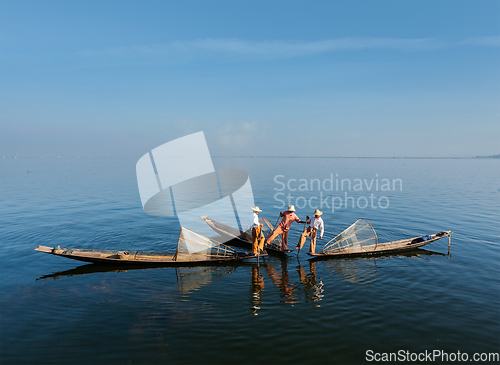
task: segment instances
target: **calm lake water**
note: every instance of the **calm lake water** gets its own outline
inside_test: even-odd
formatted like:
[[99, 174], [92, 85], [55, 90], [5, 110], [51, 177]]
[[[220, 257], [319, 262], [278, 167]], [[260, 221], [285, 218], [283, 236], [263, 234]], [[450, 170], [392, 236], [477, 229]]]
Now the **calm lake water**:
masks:
[[[2, 249], [0, 312], [1, 364], [158, 364], [173, 363], [366, 364], [366, 352], [388, 353], [403, 350], [413, 353], [438, 350], [448, 353], [481, 353], [500, 352], [500, 161], [487, 159], [352, 159], [314, 158], [214, 158], [215, 168], [237, 168], [249, 172], [257, 205], [263, 210], [262, 215], [274, 223], [287, 194], [303, 219], [314, 210], [303, 206], [308, 200], [318, 205], [320, 193], [327, 204], [336, 197], [334, 210], [323, 203], [326, 237], [318, 242], [318, 248], [362, 216], [370, 221], [382, 242], [452, 230], [450, 256], [446, 238], [407, 254], [369, 258], [310, 261], [305, 249], [282, 258], [269, 256], [262, 260], [219, 266], [114, 270], [33, 251], [39, 245], [92, 249], [174, 251], [180, 228], [176, 219], [148, 216], [142, 209], [136, 181], [134, 159], [70, 159], [12, 158], [0, 160], [0, 240]], [[294, 247], [303, 227], [295, 223], [290, 234], [290, 247]], [[344, 190], [326, 190], [331, 179], [344, 179]], [[313, 189], [298, 180], [315, 178], [326, 185]], [[363, 190], [354, 191], [355, 178], [363, 182]], [[366, 189], [372, 179], [380, 185]]]

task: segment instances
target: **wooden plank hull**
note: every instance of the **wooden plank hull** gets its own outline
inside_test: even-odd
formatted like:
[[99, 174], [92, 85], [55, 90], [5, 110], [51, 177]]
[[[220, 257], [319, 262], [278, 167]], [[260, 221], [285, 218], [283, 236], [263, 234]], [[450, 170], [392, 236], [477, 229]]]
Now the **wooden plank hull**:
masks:
[[315, 254], [307, 253], [316, 258], [322, 258], [334, 257], [341, 258], [357, 256], [362, 256], [381, 255], [404, 251], [412, 250], [421, 247], [445, 237], [450, 237], [452, 233], [451, 231], [445, 231], [445, 233], [438, 236], [438, 234], [431, 235], [432, 239], [425, 241], [411, 243], [420, 237], [417, 237], [384, 243], [380, 243], [376, 245], [361, 247], [360, 249], [349, 251], [324, 252], [314, 253]]
[[161, 266], [180, 266], [198, 264], [208, 264], [237, 261], [258, 257], [249, 253], [239, 253], [232, 257], [220, 259], [213, 259], [207, 260], [205, 256], [199, 258], [197, 254], [184, 255], [176, 259], [175, 253], [167, 252], [120, 251], [106, 250], [73, 249], [69, 248], [58, 248], [43, 246], [38, 246], [35, 250], [41, 252], [47, 253], [80, 261], [95, 263], [118, 265]]

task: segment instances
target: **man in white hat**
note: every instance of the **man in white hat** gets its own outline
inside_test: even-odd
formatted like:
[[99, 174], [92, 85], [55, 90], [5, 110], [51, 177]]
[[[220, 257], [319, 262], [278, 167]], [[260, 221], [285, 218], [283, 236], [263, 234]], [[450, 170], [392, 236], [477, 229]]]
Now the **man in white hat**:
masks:
[[258, 213], [262, 211], [258, 206], [252, 207], [253, 213], [253, 217], [252, 222], [249, 223], [246, 229], [248, 232], [251, 228], [252, 236], [252, 251], [254, 255], [256, 255], [263, 251], [264, 243], [264, 235], [262, 234], [261, 227], [264, 225], [259, 222]]
[[293, 222], [306, 223], [306, 222], [300, 220], [298, 216], [294, 213], [295, 209], [293, 205], [290, 205], [287, 211], [280, 213], [280, 217], [284, 217], [283, 218], [278, 226], [266, 240], [266, 245], [273, 241], [274, 238], [280, 234], [282, 235], [282, 242], [281, 251], [288, 251], [287, 244], [287, 238], [290, 227]]
[[311, 243], [309, 253], [315, 253], [317, 231], [320, 230], [320, 239], [322, 239], [324, 232], [324, 224], [322, 219], [320, 216], [324, 213], [316, 209], [314, 213], [314, 218], [308, 219], [309, 226], [301, 235], [298, 244], [295, 248], [300, 250], [303, 246], [308, 236], [311, 236]]

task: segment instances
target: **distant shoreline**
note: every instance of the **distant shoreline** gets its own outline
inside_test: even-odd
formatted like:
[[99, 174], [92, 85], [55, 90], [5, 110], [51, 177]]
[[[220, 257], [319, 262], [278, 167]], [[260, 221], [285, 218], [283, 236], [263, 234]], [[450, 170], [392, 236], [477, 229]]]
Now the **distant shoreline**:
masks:
[[[500, 159], [500, 154], [496, 155], [488, 156], [462, 157], [374, 157], [358, 156], [354, 157], [338, 156], [212, 156], [212, 158], [238, 158], [247, 159], [251, 158], [266, 159], [334, 159]], [[120, 157], [112, 156], [114, 157], [102, 156], [32, 156], [1, 156], [0, 159], [9, 159], [26, 158], [33, 159], [37, 158], [44, 159], [113, 159], [131, 159], [136, 157]]]
[[326, 156], [211, 156], [214, 158], [318, 158], [341, 159], [493, 159], [500, 158], [500, 155], [496, 155], [492, 156], [486, 156], [464, 157], [370, 157], [358, 156], [354, 157]]

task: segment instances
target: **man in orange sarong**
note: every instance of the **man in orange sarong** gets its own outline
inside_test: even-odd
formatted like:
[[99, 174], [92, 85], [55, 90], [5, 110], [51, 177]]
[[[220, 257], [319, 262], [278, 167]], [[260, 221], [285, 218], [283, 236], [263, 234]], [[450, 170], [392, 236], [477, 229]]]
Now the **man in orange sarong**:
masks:
[[253, 213], [252, 223], [251, 221], [245, 230], [248, 231], [251, 229], [252, 237], [252, 251], [254, 255], [259, 255], [264, 248], [264, 237], [261, 227], [264, 225], [259, 222], [258, 213], [262, 211], [258, 206], [252, 207]]
[[283, 218], [278, 226], [266, 240], [266, 245], [273, 241], [274, 238], [280, 234], [282, 235], [282, 242], [281, 251], [288, 251], [287, 244], [287, 240], [288, 234], [290, 227], [293, 222], [302, 223], [307, 223], [300, 220], [298, 216], [294, 213], [295, 209], [293, 205], [290, 205], [287, 211], [280, 213], [280, 217], [284, 217]]

